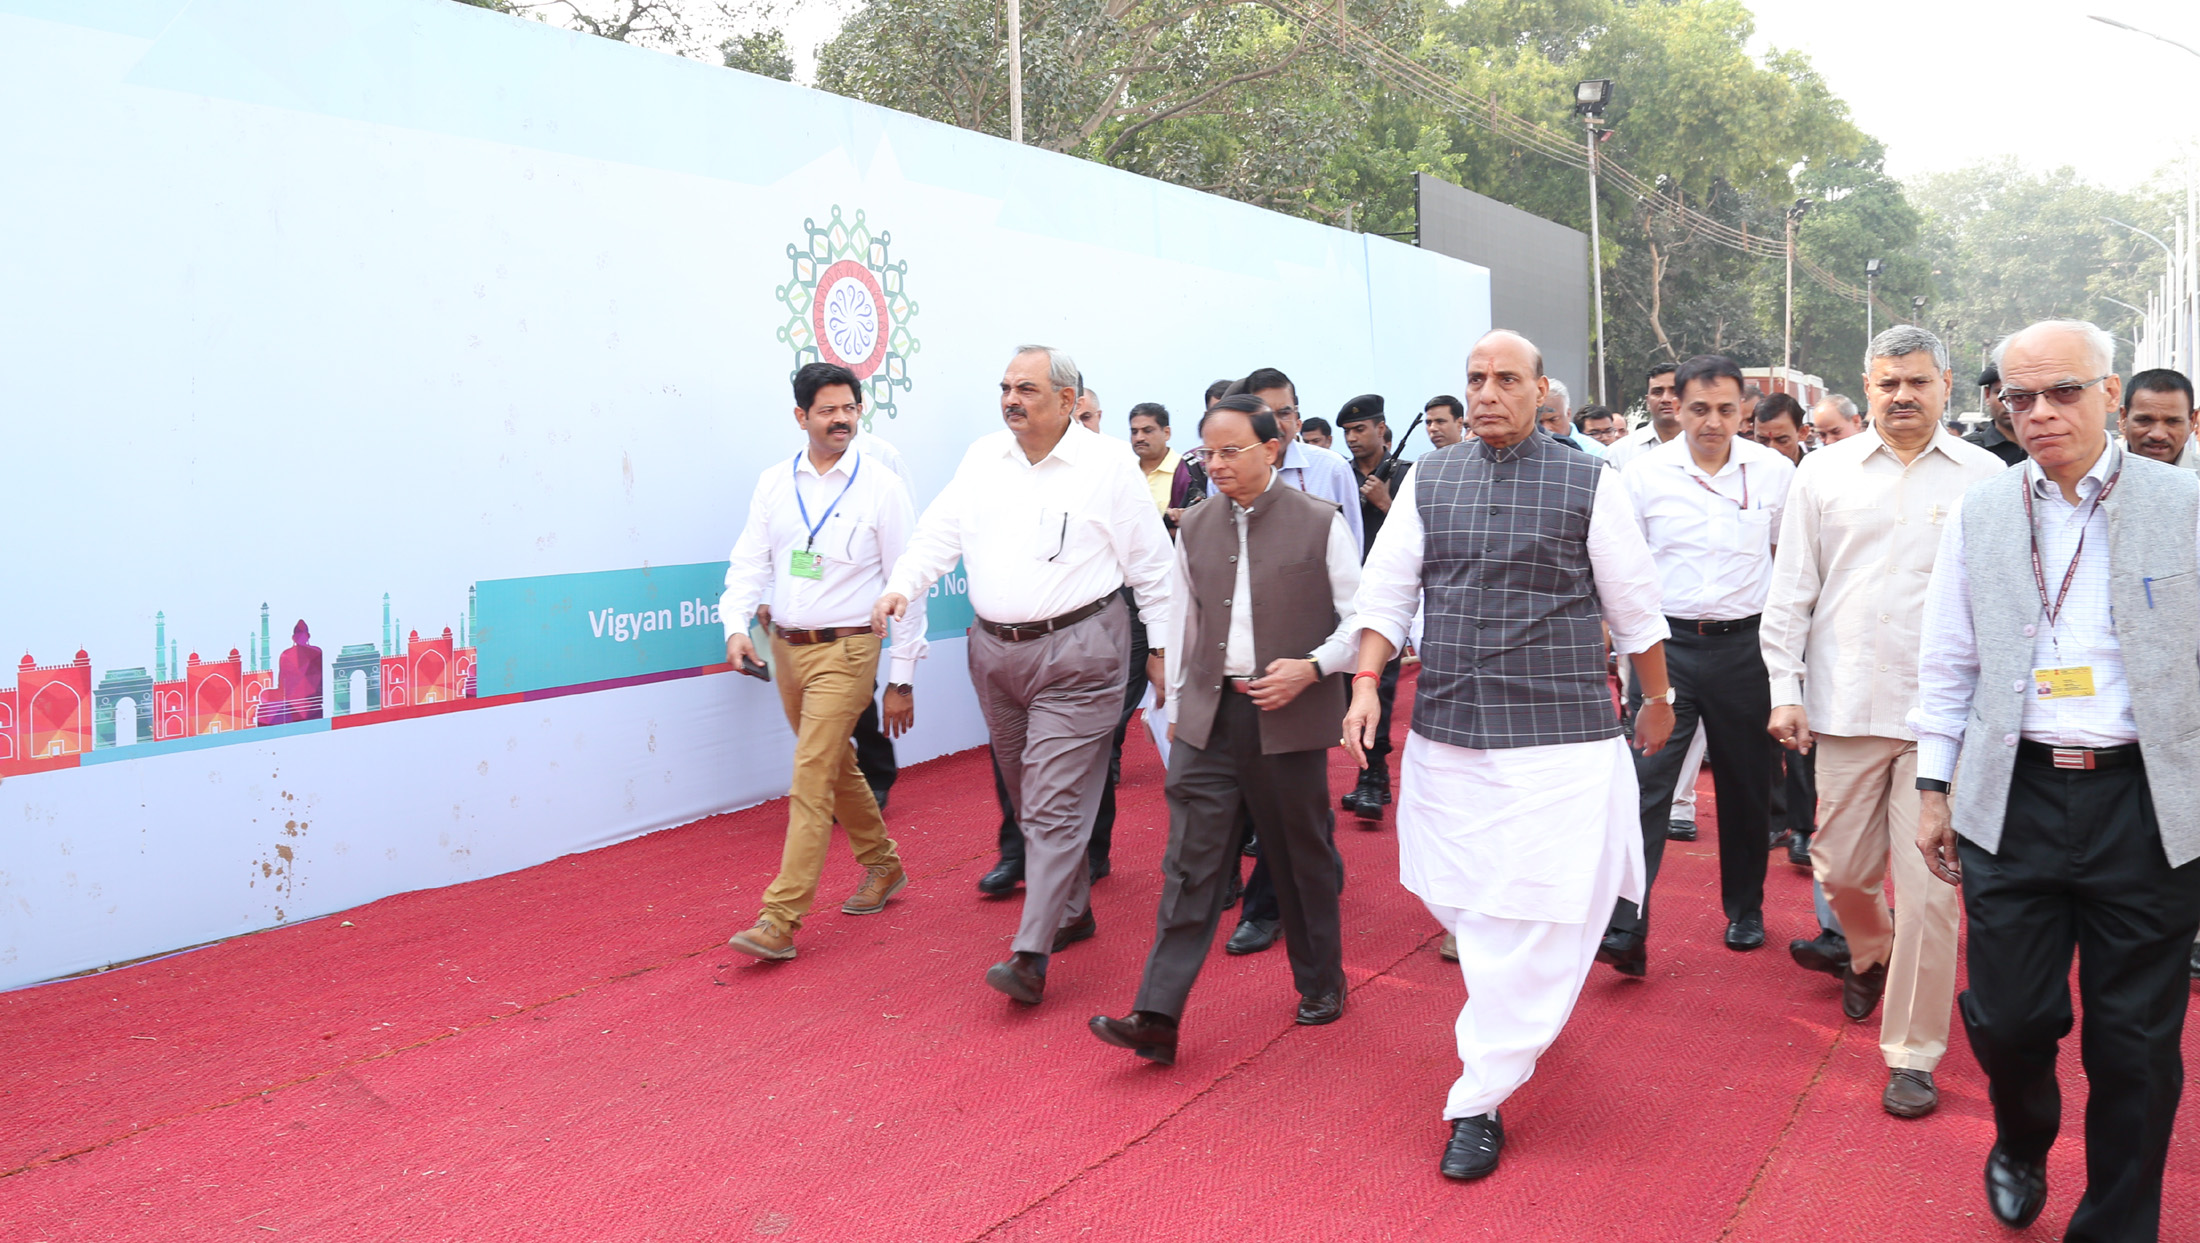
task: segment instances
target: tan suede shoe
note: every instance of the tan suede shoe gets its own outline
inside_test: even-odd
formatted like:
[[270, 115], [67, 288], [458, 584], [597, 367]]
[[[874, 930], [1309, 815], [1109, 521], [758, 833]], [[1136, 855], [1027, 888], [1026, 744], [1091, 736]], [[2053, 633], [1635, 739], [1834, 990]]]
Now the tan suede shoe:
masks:
[[846, 914], [861, 915], [876, 913], [884, 909], [889, 899], [900, 892], [908, 882], [908, 875], [900, 862], [894, 864], [867, 867], [865, 882], [842, 904], [841, 911]]
[[753, 928], [735, 934], [727, 944], [738, 952], [767, 961], [782, 961], [794, 959], [797, 953], [790, 933], [781, 933], [768, 918], [760, 918]]

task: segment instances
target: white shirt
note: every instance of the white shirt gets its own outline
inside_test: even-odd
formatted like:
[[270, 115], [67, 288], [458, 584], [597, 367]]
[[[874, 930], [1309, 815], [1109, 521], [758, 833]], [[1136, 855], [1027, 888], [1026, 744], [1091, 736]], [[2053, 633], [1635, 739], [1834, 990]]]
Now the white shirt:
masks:
[[[1277, 469], [1286, 483], [1310, 494], [1338, 504], [1356, 541], [1364, 541], [1358, 480], [1348, 459], [1332, 450], [1294, 440], [1287, 443], [1283, 459]], [[1220, 494], [1211, 478], [1206, 493], [1211, 497]]]
[[1566, 439], [1592, 456], [1600, 458], [1606, 457], [1609, 451], [1605, 445], [1578, 431], [1569, 432]]
[[[1356, 663], [1358, 623], [1353, 616], [1353, 603], [1360, 581], [1358, 546], [1340, 510], [1332, 519], [1325, 554], [1337, 627], [1312, 654], [1318, 671], [1325, 675], [1348, 669]], [[1237, 533], [1238, 551], [1223, 671], [1226, 676], [1257, 676], [1264, 671], [1256, 668], [1248, 528], [1241, 514], [1255, 512], [1225, 498]], [[1182, 689], [1182, 633], [1189, 611], [1188, 605], [1172, 611], [1171, 623], [1165, 632], [1167, 681], [1172, 699]], [[1188, 561], [1180, 541], [1174, 558], [1171, 582], [1171, 600], [1185, 603], [1192, 599]], [[1271, 472], [1266, 491], [1275, 488], [1281, 472]]]
[[[1587, 539], [1593, 584], [1616, 653], [1641, 653], [1670, 635], [1661, 607], [1657, 574], [1619, 475], [1605, 470], [1599, 476]], [[1401, 648], [1420, 602], [1425, 534], [1415, 497], [1422, 473], [1410, 471], [1361, 570], [1360, 590], [1353, 605], [1358, 626], [1385, 636], [1395, 648]]]
[[[1654, 422], [1647, 424], [1608, 446], [1604, 459], [1613, 469], [1624, 469], [1664, 443], [1659, 441]], [[1674, 439], [1680, 439], [1680, 433], [1676, 431]]]
[[1917, 702], [1917, 659], [1926, 592], [1944, 523], [1968, 486], [2006, 469], [1994, 454], [1942, 430], [1906, 465], [1873, 428], [1805, 457], [1789, 490], [1760, 637], [1774, 706], [1803, 705], [1814, 732], [1841, 737], [1912, 738], [1905, 719]]
[[1768, 595], [1773, 561], [1772, 552], [1794, 466], [1779, 452], [1738, 438], [1731, 440], [1727, 463], [1715, 474], [1707, 474], [1691, 457], [1685, 433], [1652, 450], [1622, 476], [1641, 529], [1656, 561], [1666, 615], [1686, 620], [1736, 621], [1762, 612]]
[[[2094, 695], [2046, 700], [2029, 694], [2029, 682], [2006, 689], [2025, 696], [2020, 736], [2049, 745], [2100, 748], [2127, 744], [2139, 738], [2111, 611], [2108, 519], [2094, 503], [2124, 450], [2112, 445], [2078, 483], [2079, 504], [2073, 507], [2033, 460], [2021, 464], [2032, 492], [2041, 568], [2051, 598], [2058, 592], [2082, 532], [2086, 548], [2055, 626], [2048, 626], [2043, 611], [2033, 631], [2033, 669], [2091, 665]], [[1971, 612], [1966, 549], [1958, 504], [1948, 518], [1927, 598], [1919, 675], [1919, 705], [1908, 717], [1919, 741], [1917, 777], [1952, 781], [1974, 695], [2000, 689], [1978, 686], [1979, 662]], [[2023, 566], [1997, 567], [1996, 572], [2030, 576], [2029, 557]]]
[[[852, 448], [820, 476], [806, 450], [764, 468], [753, 491], [748, 519], [730, 554], [720, 615], [728, 636], [744, 633], [759, 604], [770, 603], [774, 625], [792, 630], [869, 626], [872, 607], [884, 589], [887, 567], [903, 554], [916, 519], [905, 482], [879, 460]], [[916, 595], [906, 616], [894, 624], [888, 682], [910, 683], [915, 662], [926, 655], [924, 598]], [[819, 555], [820, 578], [798, 577], [791, 573], [792, 554], [805, 547]]]
[[860, 431], [851, 444], [851, 448], [859, 450], [874, 458], [883, 460], [891, 470], [913, 489], [914, 485], [899, 450], [881, 437], [867, 431]]
[[969, 449], [949, 484], [925, 510], [905, 553], [895, 562], [885, 588], [914, 602], [961, 557], [969, 573], [969, 601], [978, 617], [1001, 625], [1040, 621], [1076, 610], [1130, 583], [1145, 626], [1165, 628], [1169, 625], [1171, 544], [1131, 446], [1072, 423], [1051, 451], [1036, 463], [1029, 461], [1010, 430], [985, 435]]

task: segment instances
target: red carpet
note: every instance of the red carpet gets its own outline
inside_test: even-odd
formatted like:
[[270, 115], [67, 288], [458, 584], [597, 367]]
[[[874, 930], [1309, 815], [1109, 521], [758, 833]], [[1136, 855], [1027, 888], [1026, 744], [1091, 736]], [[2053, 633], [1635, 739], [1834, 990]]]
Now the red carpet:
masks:
[[[982, 750], [905, 771], [888, 815], [916, 879], [886, 914], [854, 919], [836, 911], [859, 872], [840, 850], [794, 963], [754, 965], [724, 949], [776, 868], [785, 804], [776, 802], [487, 881], [391, 898], [350, 913], [115, 972], [0, 996], [0, 1240], [622, 1240], [1309, 1239], [1935, 1240], [2010, 1237], [1985, 1214], [1978, 1173], [1991, 1135], [1982, 1081], [1960, 1037], [1940, 1071], [1941, 1111], [1915, 1123], [1883, 1115], [1876, 1025], [1842, 1021], [1836, 981], [1795, 969], [1781, 946], [1812, 931], [1807, 879], [1775, 856], [1768, 894], [1774, 947], [1744, 956], [1721, 948], [1713, 838], [1668, 849], [1650, 980], [1633, 983], [1599, 967], [1567, 1032], [1506, 1111], [1510, 1148], [1494, 1179], [1462, 1187], [1435, 1174], [1460, 980], [1435, 954], [1435, 926], [1396, 882], [1394, 833], [1341, 826], [1351, 1010], [1336, 1026], [1301, 1030], [1281, 948], [1244, 960], [1215, 953], [1193, 999], [1178, 1067], [1154, 1068], [1090, 1038], [1084, 1019], [1127, 1009], [1150, 939], [1166, 825], [1157, 758], [1136, 729], [1126, 760], [1113, 876], [1095, 889], [1100, 936], [1056, 958], [1045, 1005], [1025, 1012], [981, 985], [983, 968], [1005, 954], [1017, 906], [980, 898], [971, 884], [991, 861], [995, 818]], [[2056, 1150], [2049, 1211], [2025, 1238], [2058, 1238], [2082, 1180], [2077, 1119], [2084, 1089], [2073, 1041], [2063, 1061], [2071, 1127]], [[2164, 1238], [2200, 1236], [2200, 1178], [2186, 1126], [2171, 1157]]]

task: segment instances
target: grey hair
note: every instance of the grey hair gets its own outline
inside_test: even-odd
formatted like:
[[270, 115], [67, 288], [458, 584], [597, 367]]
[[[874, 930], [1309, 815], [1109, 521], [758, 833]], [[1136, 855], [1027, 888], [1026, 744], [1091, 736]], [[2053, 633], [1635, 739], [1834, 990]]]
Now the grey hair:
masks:
[[1992, 361], [1997, 372], [2002, 369], [2003, 357], [2009, 344], [2017, 338], [2039, 329], [2076, 333], [2086, 341], [2094, 366], [2104, 373], [2113, 371], [2116, 341], [2111, 334], [2089, 321], [2073, 319], [2049, 319], [2036, 322], [2004, 338], [1993, 347]]
[[1570, 392], [1561, 380], [1554, 378], [1548, 380], [1549, 391], [1556, 399], [1558, 409], [1562, 412], [1570, 412]]
[[1483, 342], [1498, 336], [1510, 337], [1518, 341], [1529, 349], [1533, 357], [1536, 377], [1543, 376], [1544, 359], [1540, 347], [1520, 332], [1505, 328], [1494, 328], [1484, 334], [1475, 342], [1476, 348]]
[[1050, 346], [1038, 344], [1027, 344], [1016, 347], [1015, 356], [1020, 357], [1032, 354], [1045, 354], [1049, 360], [1048, 377], [1050, 385], [1056, 389], [1071, 388], [1081, 395], [1084, 391], [1081, 373], [1074, 361], [1065, 351]]
[[1839, 414], [1848, 419], [1855, 419], [1859, 417], [1859, 410], [1853, 400], [1839, 393], [1829, 393], [1819, 402], [1820, 406], [1830, 406]]
[[1907, 324], [1899, 324], [1881, 332], [1870, 341], [1864, 357], [1864, 369], [1868, 373], [1873, 361], [1879, 358], [1896, 358], [1927, 351], [1932, 358], [1936, 370], [1946, 372], [1951, 364], [1945, 344], [1934, 334], [1920, 327]]

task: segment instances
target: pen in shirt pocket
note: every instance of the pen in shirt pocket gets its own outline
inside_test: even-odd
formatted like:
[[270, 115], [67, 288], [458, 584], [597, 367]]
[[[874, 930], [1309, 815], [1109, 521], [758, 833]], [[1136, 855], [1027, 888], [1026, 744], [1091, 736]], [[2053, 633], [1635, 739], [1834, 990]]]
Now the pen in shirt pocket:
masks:
[[2141, 580], [2144, 587], [2149, 608], [2154, 608], [2154, 603], [2151, 591], [2151, 585], [2154, 580], [2152, 577], [2146, 577]]

